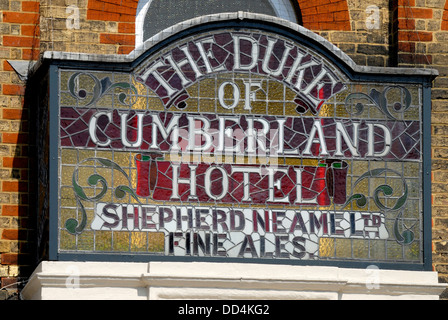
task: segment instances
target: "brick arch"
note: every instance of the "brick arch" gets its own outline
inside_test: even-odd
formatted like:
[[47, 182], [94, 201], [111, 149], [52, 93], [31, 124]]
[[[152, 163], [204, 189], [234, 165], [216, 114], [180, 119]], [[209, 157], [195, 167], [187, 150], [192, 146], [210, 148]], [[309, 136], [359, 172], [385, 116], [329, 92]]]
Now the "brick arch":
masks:
[[448, 31], [448, 1], [446, 1], [443, 13], [441, 25], [441, 30], [444, 31]]
[[348, 0], [297, 0], [299, 5], [303, 23], [303, 26], [311, 30], [320, 31], [328, 30], [347, 31], [351, 31], [350, 18], [347, 1]]
[[[105, 44], [112, 44], [118, 46], [117, 53], [122, 54], [126, 54], [132, 51], [135, 45], [135, 18], [139, 0], [129, 0], [125, 1], [119, 0], [89, 0], [87, 10], [87, 20], [107, 21], [116, 23], [116, 32], [105, 32], [100, 34], [100, 43]], [[351, 30], [347, 0], [297, 0], [304, 27], [314, 31], [335, 30]]]
[[126, 54], [134, 50], [135, 44], [135, 18], [139, 0], [129, 0], [125, 1], [119, 0], [89, 0], [87, 8], [87, 20], [93, 20], [115, 22], [116, 24], [116, 33], [108, 32], [100, 33], [100, 43], [107, 44], [113, 44], [118, 45], [117, 53], [122, 54]]

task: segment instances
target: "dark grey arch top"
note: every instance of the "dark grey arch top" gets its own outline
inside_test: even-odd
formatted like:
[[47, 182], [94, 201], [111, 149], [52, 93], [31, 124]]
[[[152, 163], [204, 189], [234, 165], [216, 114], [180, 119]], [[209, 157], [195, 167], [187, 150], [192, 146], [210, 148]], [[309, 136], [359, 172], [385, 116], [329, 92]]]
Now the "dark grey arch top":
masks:
[[210, 14], [235, 12], [242, 11], [264, 14], [274, 16], [278, 16], [275, 9], [270, 0], [207, 0], [152, 0], [144, 19], [143, 32], [143, 42], [159, 32], [180, 22], [185, 21], [200, 16]]

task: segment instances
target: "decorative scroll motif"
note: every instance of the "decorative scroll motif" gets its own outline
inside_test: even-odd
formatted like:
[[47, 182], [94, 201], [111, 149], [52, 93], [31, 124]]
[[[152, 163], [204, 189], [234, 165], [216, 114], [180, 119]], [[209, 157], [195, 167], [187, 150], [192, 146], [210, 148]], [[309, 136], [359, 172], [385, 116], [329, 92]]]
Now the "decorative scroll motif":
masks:
[[[383, 92], [379, 92], [378, 90], [374, 89], [371, 90], [369, 95], [362, 93], [352, 93], [348, 95], [345, 101], [347, 110], [350, 113], [355, 116], [359, 115], [363, 113], [365, 107], [363, 103], [359, 102], [355, 103], [351, 101], [363, 100], [367, 100], [371, 103], [377, 107], [386, 115], [388, 119], [394, 120], [398, 120], [390, 111], [388, 102], [387, 95], [390, 91], [396, 89], [400, 90], [402, 99], [403, 102], [394, 101], [393, 110], [397, 113], [403, 113], [408, 110], [410, 106], [412, 101], [412, 97], [408, 89], [402, 86], [391, 86], [386, 88]], [[352, 107], [350, 111], [348, 107]]]
[[[354, 184], [353, 189], [363, 180], [378, 177], [387, 172], [391, 172], [399, 176], [402, 182], [403, 193], [398, 198], [393, 206], [388, 206], [383, 203], [380, 198], [381, 193], [386, 197], [390, 197], [395, 193], [391, 186], [386, 184], [378, 186], [373, 192], [373, 200], [376, 205], [384, 214], [388, 214], [390, 212], [395, 212], [399, 211], [394, 223], [394, 234], [397, 241], [404, 245], [409, 245], [414, 241], [415, 237], [414, 232], [408, 228], [401, 232], [399, 226], [399, 222], [401, 222], [404, 210], [403, 209], [408, 198], [408, 186], [405, 180], [401, 174], [393, 170], [384, 168], [380, 168], [369, 171], [362, 175]], [[351, 196], [344, 205], [344, 208], [349, 205], [352, 201], [356, 201], [357, 206], [363, 208], [367, 205], [367, 197], [361, 193], [356, 193]]]
[[[132, 91], [135, 95], [138, 94], [136, 87], [131, 84], [127, 82], [112, 83], [112, 82], [108, 76], [100, 80], [96, 77], [89, 73], [79, 72], [73, 74], [70, 78], [68, 83], [68, 87], [72, 96], [77, 99], [84, 100], [88, 98], [89, 94], [87, 90], [80, 85], [79, 78], [81, 76], [86, 76], [94, 81], [94, 85], [91, 99], [86, 103], [86, 107], [93, 105], [107, 93], [115, 89], [119, 89], [128, 90]], [[122, 92], [118, 94], [118, 99], [121, 104], [126, 105], [126, 99], [128, 98], [128, 94]]]
[[[93, 174], [88, 178], [87, 183], [91, 186], [96, 186], [100, 183], [100, 192], [96, 195], [91, 197], [87, 196], [82, 187], [79, 185], [78, 180], [79, 166], [73, 173], [72, 180], [73, 188], [76, 198], [78, 206], [81, 212], [81, 222], [73, 218], [66, 220], [65, 226], [68, 232], [75, 235], [83, 232], [87, 224], [87, 214], [82, 201], [96, 202], [101, 200], [105, 195], [108, 190], [108, 185], [106, 179], [102, 176], [98, 174]], [[115, 170], [124, 175], [129, 182], [129, 186], [121, 185], [115, 188], [114, 196], [118, 199], [123, 199], [128, 194], [132, 196], [138, 203], [139, 201], [138, 197], [130, 186], [131, 185], [129, 176], [126, 173], [119, 165], [107, 159], [99, 158], [87, 158], [78, 165], [80, 166], [84, 163], [91, 161], [97, 161], [101, 166]]]

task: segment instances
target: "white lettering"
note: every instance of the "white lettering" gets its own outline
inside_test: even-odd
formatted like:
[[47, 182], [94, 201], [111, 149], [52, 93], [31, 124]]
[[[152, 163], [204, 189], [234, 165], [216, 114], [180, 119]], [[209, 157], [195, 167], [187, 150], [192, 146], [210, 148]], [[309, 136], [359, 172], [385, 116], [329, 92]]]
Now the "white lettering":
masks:
[[[252, 38], [252, 37], [241, 35], [233, 35], [234, 43], [234, 69], [237, 70], [244, 70], [248, 71], [252, 69], [256, 66], [258, 61], [259, 51], [258, 41]], [[241, 61], [240, 59], [241, 55], [240, 48], [240, 44], [241, 40], [249, 41], [250, 42], [252, 46], [251, 51], [251, 63], [248, 65], [241, 65]]]
[[[218, 98], [221, 106], [226, 109], [233, 109], [239, 104], [240, 98], [240, 90], [238, 86], [235, 83], [231, 82], [225, 82], [219, 87], [218, 94]], [[230, 85], [233, 89], [233, 103], [230, 105], [226, 104], [225, 97], [225, 87], [227, 86]]]
[[[207, 118], [203, 117], [194, 117], [188, 116], [189, 124], [189, 145], [187, 149], [191, 151], [205, 151], [209, 149], [212, 145], [213, 141], [212, 137], [210, 133], [210, 122]], [[202, 144], [203, 139], [205, 139], [205, 144]], [[197, 136], [201, 138], [196, 140]], [[200, 141], [200, 144], [195, 143]], [[203, 125], [202, 127], [201, 122]]]
[[346, 143], [353, 157], [354, 156], [358, 157], [360, 156], [358, 150], [357, 151], [359, 137], [358, 132], [359, 123], [357, 123], [353, 122], [353, 140], [350, 139], [347, 132], [344, 127], [342, 123], [338, 122], [336, 124], [336, 151], [335, 156], [344, 156], [343, 152], [342, 151], [342, 136]]
[[112, 122], [112, 113], [110, 112], [101, 112], [96, 114], [90, 119], [89, 124], [89, 133], [90, 137], [95, 144], [101, 147], [106, 147], [110, 145], [111, 141], [112, 140], [108, 139], [106, 141], [102, 142], [99, 140], [96, 134], [97, 123], [99, 118], [102, 116], [106, 116], [109, 120], [109, 122]]
[[276, 198], [275, 195], [275, 188], [276, 188], [281, 191], [282, 190], [281, 183], [281, 179], [274, 180], [274, 176], [276, 172], [282, 172], [287, 174], [288, 170], [287, 169], [277, 168], [271, 168], [269, 167], [265, 169], [268, 171], [269, 183], [269, 196], [268, 201], [271, 202], [289, 202], [288, 198], [290, 197], [286, 196], [282, 198]]
[[303, 199], [302, 194], [302, 173], [304, 169], [302, 168], [295, 168], [296, 176], [296, 199], [295, 203], [298, 204], [318, 204], [317, 200], [317, 196], [313, 199], [306, 199], [308, 200]]
[[[311, 148], [312, 144], [319, 144], [320, 150], [319, 154], [322, 155], [328, 155], [328, 153], [325, 140], [322, 126], [320, 120], [315, 120], [310, 134], [308, 138], [308, 141], [305, 149], [303, 153], [305, 155], [312, 155]], [[318, 136], [318, 139], [315, 138], [317, 132]]]
[[253, 173], [261, 175], [261, 168], [259, 167], [232, 167], [232, 174], [237, 172], [238, 173], [243, 173], [244, 194], [242, 201], [251, 201], [252, 199], [250, 196], [250, 182], [249, 178], [250, 173]]
[[[256, 99], [256, 93], [259, 91], [264, 91], [262, 88], [262, 81], [260, 80], [255, 80], [245, 81], [244, 79], [245, 91], [245, 105], [244, 110], [252, 110], [251, 101], [255, 101]], [[257, 90], [253, 91], [252, 92], [252, 88], [258, 88]]]
[[273, 51], [274, 46], [276, 42], [275, 40], [269, 39], [268, 40], [268, 45], [262, 66], [263, 71], [270, 75], [275, 77], [281, 75], [284, 69], [285, 64], [289, 56], [290, 51], [294, 48], [291, 44], [285, 42], [285, 50], [284, 50], [282, 59], [276, 71], [272, 70], [269, 66], [269, 62], [271, 59]]
[[164, 127], [158, 115], [153, 115], [152, 118], [153, 123], [152, 130], [152, 140], [151, 149], [159, 149], [157, 142], [157, 127], [159, 131], [164, 139], [167, 139], [171, 131], [173, 132], [171, 137], [173, 144], [171, 150], [179, 150], [178, 142], [179, 134], [178, 122], [179, 122], [180, 115], [174, 115], [170, 121], [167, 128]]
[[135, 141], [136, 142], [131, 142], [128, 140], [127, 133], [128, 127], [127, 122], [128, 114], [121, 114], [121, 139], [124, 146], [129, 147], [136, 148], [140, 147], [143, 141], [143, 133], [142, 129], [143, 119], [144, 114], [138, 113], [137, 116], [137, 137]]
[[210, 59], [215, 59], [214, 54], [213, 56], [213, 51], [211, 50], [206, 51], [204, 48], [204, 44], [214, 44], [214, 42], [213, 38], [207, 38], [196, 43], [196, 47], [197, 46], [205, 65], [207, 70], [207, 73], [219, 72], [220, 71], [225, 71], [226, 69], [225, 65], [221, 65], [215, 68], [213, 68], [209, 60]]
[[[367, 124], [368, 128], [368, 151], [367, 156], [372, 157], [384, 157], [389, 153], [391, 148], [392, 140], [391, 134], [387, 126], [380, 124]], [[378, 136], [382, 137], [381, 141], [384, 146], [383, 151], [379, 152], [375, 152], [375, 144], [377, 143], [375, 139], [375, 128], [378, 128], [382, 130], [383, 134]]]
[[157, 68], [166, 66], [163, 62], [159, 61], [155, 63], [149, 68], [149, 69], [144, 72], [141, 76], [144, 81], [146, 81], [149, 76], [153, 75], [156, 80], [160, 83], [167, 92], [168, 96], [172, 96], [177, 91], [170, 86], [170, 84], [157, 72]]
[[186, 178], [180, 178], [179, 176], [179, 172], [180, 166], [177, 164], [173, 163], [172, 167], [173, 171], [172, 192], [171, 200], [172, 199], [180, 199], [179, 190], [179, 184], [186, 184], [190, 185], [190, 189], [189, 187], [190, 192], [189, 199], [191, 200], [195, 200], [197, 199], [196, 190], [196, 170], [197, 166], [193, 165], [189, 165], [190, 171], [190, 179]]
[[[221, 200], [228, 192], [228, 188], [229, 182], [227, 173], [223, 168], [217, 167], [211, 167], [207, 169], [205, 176], [205, 189], [206, 193], [211, 199], [216, 200]], [[217, 170], [221, 172], [222, 178], [222, 192], [218, 195], [213, 194], [211, 190], [212, 189], [211, 184], [211, 175], [214, 170]]]

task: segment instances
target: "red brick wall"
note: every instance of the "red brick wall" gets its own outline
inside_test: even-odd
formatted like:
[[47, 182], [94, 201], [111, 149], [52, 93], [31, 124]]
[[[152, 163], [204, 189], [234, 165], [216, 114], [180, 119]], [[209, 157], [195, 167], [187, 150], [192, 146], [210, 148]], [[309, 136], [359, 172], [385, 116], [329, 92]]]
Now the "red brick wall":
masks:
[[433, 42], [433, 32], [422, 28], [426, 21], [433, 19], [433, 8], [419, 7], [416, 4], [416, 0], [398, 0], [397, 7], [395, 10], [397, 10], [398, 26], [397, 31], [398, 57], [398, 64], [402, 66], [411, 65], [409, 66], [422, 65], [427, 65], [432, 63], [432, 56], [425, 53], [419, 53], [416, 47], [416, 43], [429, 42]]
[[[0, 219], [0, 287], [5, 287], [12, 292], [18, 288], [16, 284], [29, 274], [31, 266], [31, 255], [34, 232], [28, 212], [30, 195], [29, 184], [30, 177], [29, 162], [30, 137], [29, 132], [29, 114], [27, 109], [23, 107], [25, 84], [18, 76], [7, 60], [37, 60], [40, 52], [39, 1], [13, 1], [0, 4], [0, 77]], [[4, 297], [7, 291], [3, 290], [0, 294]]]
[[100, 33], [100, 43], [105, 44], [118, 44], [118, 54], [126, 54], [132, 51], [135, 46], [135, 19], [138, 2], [137, 0], [132, 0], [123, 2], [116, 0], [89, 0], [87, 10], [87, 20], [113, 21], [118, 22], [118, 33], [105, 33], [107, 32]]
[[445, 5], [442, 18], [441, 26], [441, 30], [446, 31], [448, 31], [448, 0], [445, 4]]
[[311, 30], [321, 31], [326, 30], [337, 30], [346, 31], [351, 30], [350, 23], [350, 19], [348, 7], [346, 0], [298, 0], [303, 20], [303, 26]]
[[[118, 22], [118, 33], [100, 33], [100, 43], [105, 44], [112, 44], [119, 45], [118, 54], [126, 54], [133, 50], [135, 45], [135, 18], [138, 1], [134, 0], [124, 2], [116, 0], [89, 0], [87, 10], [87, 20], [112, 21]], [[298, 0], [299, 5], [303, 21], [303, 26], [311, 30], [319, 31], [328, 30], [350, 30], [350, 20], [348, 6], [346, 0]]]

